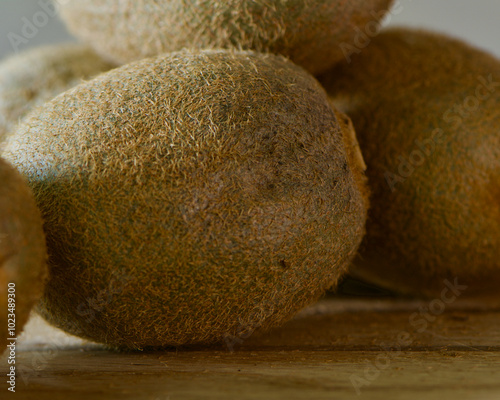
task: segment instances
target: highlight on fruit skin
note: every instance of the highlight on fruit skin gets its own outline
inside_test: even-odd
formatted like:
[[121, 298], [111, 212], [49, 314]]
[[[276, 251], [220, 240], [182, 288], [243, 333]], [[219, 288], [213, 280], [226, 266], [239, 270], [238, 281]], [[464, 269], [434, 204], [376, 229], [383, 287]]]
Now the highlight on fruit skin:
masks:
[[358, 56], [353, 57], [352, 63], [339, 65], [320, 77], [334, 104], [352, 118], [367, 166], [367, 174], [372, 196], [366, 236], [352, 271], [358, 277], [402, 293], [439, 298], [448, 286], [444, 281], [461, 286], [461, 296], [497, 299], [500, 280], [500, 60], [459, 40], [435, 33], [401, 28], [384, 31]]
[[[0, 158], [0, 354], [4, 351], [7, 345], [12, 343], [6, 339], [20, 334], [32, 308], [42, 295], [47, 273], [45, 237], [43, 231], [40, 213], [36, 206], [33, 196], [26, 183], [15, 169]], [[13, 332], [14, 336], [10, 335], [9, 326], [15, 329]], [[14, 318], [10, 315], [13, 310]]]
[[80, 1], [70, 0], [60, 3], [60, 14], [72, 33], [91, 45], [102, 55], [120, 63], [124, 63], [164, 53], [184, 49], [231, 48], [281, 54], [313, 73], [324, 71], [343, 58], [342, 44], [352, 44], [360, 30], [364, 31], [368, 24], [378, 23], [391, 8], [393, 0], [231, 0], [224, 1], [190, 0], [97, 0]]
[[83, 81], [108, 70], [112, 69], [115, 65], [105, 61], [87, 46], [76, 44], [60, 44], [41, 47], [12, 56], [0, 63], [0, 148], [8, 133], [13, 131], [19, 122], [33, 109]]
[[6, 154], [28, 179], [43, 213], [49, 248], [51, 277], [38, 311], [51, 323], [71, 333], [114, 346], [138, 348], [222, 342], [244, 330], [264, 329], [282, 324], [298, 310], [316, 300], [343, 275], [361, 243], [367, 211], [366, 187], [360, 187], [362, 166], [354, 164], [345, 147], [342, 129], [323, 89], [311, 75], [282, 57], [251, 52], [205, 51], [173, 53], [123, 66], [69, 91], [38, 109], [7, 143]]

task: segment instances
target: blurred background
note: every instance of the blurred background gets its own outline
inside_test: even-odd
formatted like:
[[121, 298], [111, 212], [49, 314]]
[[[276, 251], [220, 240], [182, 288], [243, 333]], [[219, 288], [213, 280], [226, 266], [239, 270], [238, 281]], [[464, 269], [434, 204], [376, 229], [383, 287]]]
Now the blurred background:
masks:
[[[389, 25], [408, 25], [429, 28], [448, 33], [466, 40], [495, 54], [500, 57], [500, 0], [396, 0], [397, 5], [386, 22]], [[45, 44], [74, 40], [57, 17], [50, 0], [0, 0], [0, 59], [19, 51]]]

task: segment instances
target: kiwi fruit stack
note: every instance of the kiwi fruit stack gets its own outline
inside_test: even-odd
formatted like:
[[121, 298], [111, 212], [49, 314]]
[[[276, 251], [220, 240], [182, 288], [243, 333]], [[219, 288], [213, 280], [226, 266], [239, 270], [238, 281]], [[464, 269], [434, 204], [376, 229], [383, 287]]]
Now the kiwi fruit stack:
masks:
[[43, 216], [50, 255], [51, 276], [38, 310], [50, 322], [73, 334], [114, 346], [140, 348], [220, 342], [242, 329], [262, 329], [278, 325], [333, 286], [346, 271], [364, 235], [368, 198], [359, 151], [346, 117], [332, 109], [324, 90], [310, 74], [281, 56], [236, 50], [194, 50], [171, 53], [122, 66], [68, 91], [36, 110], [7, 142], [5, 156], [21, 171], [32, 187]]
[[341, 63], [320, 77], [334, 105], [351, 117], [368, 167], [367, 173], [372, 195], [366, 236], [351, 273], [366, 280], [401, 293], [438, 298], [447, 287], [444, 280], [461, 287], [464, 297], [497, 297], [500, 280], [500, 60], [458, 40], [430, 32], [400, 28], [384, 31], [360, 54], [354, 57], [351, 64]]
[[31, 110], [81, 82], [109, 69], [113, 68], [113, 65], [105, 61], [92, 50], [86, 46], [77, 44], [64, 44], [37, 48], [11, 57], [0, 64], [0, 148], [8, 133], [14, 130], [19, 121], [23, 119]]
[[[348, 1], [304, 0], [239, 1], [91, 0], [59, 2], [60, 13], [72, 32], [109, 63], [128, 63], [69, 89], [34, 109], [7, 138], [4, 155], [27, 180], [43, 218], [48, 250], [49, 278], [37, 310], [52, 324], [78, 336], [116, 347], [137, 349], [216, 343], [283, 324], [303, 307], [315, 301], [347, 273], [401, 293], [419, 296], [440, 296], [447, 284], [466, 288], [468, 297], [494, 291], [500, 279], [499, 138], [499, 60], [458, 41], [441, 35], [407, 29], [384, 31], [361, 50], [344, 54], [356, 37], [384, 18], [393, 0]], [[103, 62], [96, 73], [110, 68]]]
[[22, 329], [32, 308], [42, 295], [45, 281], [47, 276], [47, 254], [41, 216], [33, 196], [22, 176], [11, 166], [0, 158], [0, 353], [4, 351], [6, 347], [11, 342], [6, 339], [12, 337], [16, 338]]
[[214, 48], [232, 48], [280, 54], [289, 57], [292, 61], [313, 73], [320, 73], [345, 57], [340, 43], [350, 44], [354, 37], [369, 23], [376, 23], [385, 17], [394, 0], [228, 0], [224, 1], [160, 0], [88, 0], [60, 2], [60, 11], [63, 19], [73, 33], [95, 48], [101, 55], [123, 63], [185, 48], [203, 49]]

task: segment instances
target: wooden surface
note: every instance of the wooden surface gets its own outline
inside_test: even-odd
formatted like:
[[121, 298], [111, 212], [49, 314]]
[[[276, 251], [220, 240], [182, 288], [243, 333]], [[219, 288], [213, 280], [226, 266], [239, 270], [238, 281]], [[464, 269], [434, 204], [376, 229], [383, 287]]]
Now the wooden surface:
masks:
[[194, 399], [409, 399], [439, 400], [454, 399], [500, 400], [500, 310], [486, 309], [479, 304], [457, 302], [447, 306], [443, 314], [427, 314], [427, 327], [416, 312], [428, 307], [430, 303], [391, 299], [327, 299], [306, 310], [282, 328], [236, 341], [232, 352], [225, 346], [209, 349], [181, 349], [159, 352], [118, 353], [67, 336], [46, 326], [36, 318], [31, 321], [18, 347], [17, 366], [23, 370], [18, 374], [16, 394], [9, 393], [3, 383], [0, 399], [142, 399], [161, 400]]

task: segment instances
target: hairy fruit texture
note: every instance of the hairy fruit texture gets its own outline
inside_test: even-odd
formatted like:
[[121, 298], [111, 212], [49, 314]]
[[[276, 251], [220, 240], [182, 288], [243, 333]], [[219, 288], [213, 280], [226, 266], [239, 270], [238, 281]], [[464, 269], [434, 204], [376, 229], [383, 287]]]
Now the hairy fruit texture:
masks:
[[344, 132], [327, 100], [326, 93], [312, 76], [280, 56], [222, 50], [172, 53], [121, 67], [65, 93], [39, 109], [8, 142], [6, 154], [27, 177], [43, 212], [50, 251], [51, 278], [39, 310], [50, 322], [72, 333], [112, 345], [134, 348], [220, 342], [243, 331], [280, 325], [302, 307], [314, 301], [345, 272], [363, 236], [366, 213], [365, 188], [355, 174], [344, 141]]
[[322, 72], [344, 57], [342, 45], [352, 44], [359, 32], [365, 30], [367, 24], [379, 22], [391, 7], [393, 0], [230, 0], [223, 1], [191, 0], [97, 0], [80, 1], [70, 0], [60, 4], [62, 17], [72, 32], [94, 47], [100, 54], [122, 63], [181, 49], [229, 48], [267, 52], [284, 55], [313, 73]]
[[75, 44], [64, 44], [43, 47], [28, 51], [11, 57], [0, 64], [0, 149], [8, 134], [13, 132], [18, 124], [30, 111], [55, 97], [59, 94], [94, 76], [113, 68], [113, 64], [106, 62], [87, 46]]
[[352, 118], [367, 166], [367, 176], [373, 193], [366, 237], [352, 272], [358, 276], [399, 292], [436, 297], [447, 287], [445, 280], [467, 286], [465, 296], [498, 297], [500, 276], [500, 60], [460, 41], [438, 34], [408, 29], [392, 29], [382, 33], [350, 64], [340, 64], [320, 77], [333, 103]]
[[[41, 217], [32, 194], [26, 183], [15, 169], [0, 158], [0, 353], [4, 352], [9, 337], [16, 337], [20, 334], [32, 308], [42, 295], [43, 290], [47, 275], [47, 255]], [[9, 323], [16, 326], [13, 332], [8, 331]], [[10, 316], [13, 310], [14, 317]]]

